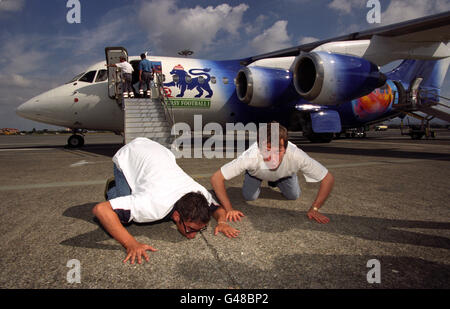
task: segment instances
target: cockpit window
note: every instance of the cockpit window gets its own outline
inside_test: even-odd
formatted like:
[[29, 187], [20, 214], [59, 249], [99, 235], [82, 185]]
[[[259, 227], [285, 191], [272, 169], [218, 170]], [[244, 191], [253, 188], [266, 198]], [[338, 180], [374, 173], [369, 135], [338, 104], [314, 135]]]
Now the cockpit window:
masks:
[[101, 82], [107, 80], [107, 70], [101, 69], [103, 70], [99, 70], [96, 78], [95, 82]]
[[80, 78], [79, 81], [91, 83], [93, 82], [96, 72], [97, 71], [89, 71]]
[[84, 72], [82, 73], [81, 73], [77, 75], [69, 81], [68, 80], [67, 84], [70, 83], [77, 81], [84, 73], [85, 75], [85, 72]]

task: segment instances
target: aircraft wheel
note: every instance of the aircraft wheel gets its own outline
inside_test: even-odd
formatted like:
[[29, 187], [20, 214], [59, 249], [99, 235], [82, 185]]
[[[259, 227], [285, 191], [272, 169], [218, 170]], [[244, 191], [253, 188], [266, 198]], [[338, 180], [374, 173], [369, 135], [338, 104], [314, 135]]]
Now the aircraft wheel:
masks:
[[79, 148], [83, 146], [84, 144], [84, 139], [82, 136], [78, 135], [73, 135], [69, 137], [68, 142], [68, 147], [71, 148]]

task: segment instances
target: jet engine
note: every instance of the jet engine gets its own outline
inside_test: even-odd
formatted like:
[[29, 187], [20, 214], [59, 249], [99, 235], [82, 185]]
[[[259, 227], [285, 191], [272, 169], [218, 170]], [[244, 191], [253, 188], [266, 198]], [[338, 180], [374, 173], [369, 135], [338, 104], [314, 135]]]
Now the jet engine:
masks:
[[386, 76], [380, 72], [376, 65], [362, 58], [347, 55], [324, 52], [301, 53], [295, 60], [292, 67], [294, 85], [297, 92], [300, 96], [311, 103], [325, 105], [336, 105], [368, 94], [375, 89], [384, 85], [386, 81]]
[[250, 67], [244, 67], [237, 73], [236, 80], [236, 89], [237, 97], [243, 102], [254, 107], [267, 107], [273, 105], [276, 101], [281, 99], [291, 86], [292, 78], [292, 73], [288, 70], [254, 66]]

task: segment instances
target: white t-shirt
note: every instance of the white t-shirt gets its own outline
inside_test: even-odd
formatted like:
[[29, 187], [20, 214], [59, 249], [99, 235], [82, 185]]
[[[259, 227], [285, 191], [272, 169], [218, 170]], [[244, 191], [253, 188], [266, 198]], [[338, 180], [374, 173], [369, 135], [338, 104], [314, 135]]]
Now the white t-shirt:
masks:
[[121, 69], [123, 73], [127, 73], [131, 74], [134, 70], [130, 63], [126, 62], [121, 62], [114, 64]]
[[179, 167], [172, 152], [160, 144], [149, 139], [140, 137], [135, 139], [131, 142], [120, 149], [113, 158], [113, 161], [116, 165], [118, 169], [122, 171], [131, 189], [132, 195], [115, 198], [109, 201], [113, 209], [117, 209], [130, 210], [130, 221], [141, 222], [150, 222], [160, 220], [170, 213], [174, 205], [181, 197], [190, 192], [199, 192], [203, 194], [208, 201], [209, 205], [213, 204], [218, 205], [209, 192], [202, 186], [196, 182]]
[[270, 170], [266, 165], [256, 142], [251, 146], [237, 158], [221, 167], [221, 171], [225, 179], [228, 180], [233, 178], [247, 171], [250, 175], [262, 180], [275, 181], [285, 177], [291, 176], [300, 170], [303, 174], [307, 182], [319, 182], [327, 175], [328, 171], [325, 167], [315, 160], [310, 157], [295, 145], [289, 142], [284, 156], [282, 161], [278, 168], [274, 170]]

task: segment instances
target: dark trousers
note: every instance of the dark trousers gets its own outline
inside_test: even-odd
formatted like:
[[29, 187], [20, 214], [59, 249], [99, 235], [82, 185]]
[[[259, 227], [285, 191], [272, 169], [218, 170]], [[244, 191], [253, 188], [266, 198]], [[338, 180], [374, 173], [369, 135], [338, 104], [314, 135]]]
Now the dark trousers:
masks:
[[152, 74], [151, 72], [143, 71], [141, 75], [142, 82], [140, 84], [140, 89], [142, 89], [143, 84], [145, 84], [147, 88], [147, 91], [151, 91], [151, 84], [153, 77], [152, 79]]
[[128, 73], [122, 73], [123, 83], [122, 82], [123, 92], [133, 92], [132, 85], [132, 74]]

